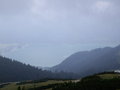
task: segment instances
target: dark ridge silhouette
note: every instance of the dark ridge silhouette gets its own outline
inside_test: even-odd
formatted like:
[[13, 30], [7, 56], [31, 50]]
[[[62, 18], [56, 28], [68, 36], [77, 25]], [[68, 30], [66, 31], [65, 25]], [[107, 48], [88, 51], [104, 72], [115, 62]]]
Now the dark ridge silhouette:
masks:
[[48, 79], [52, 78], [50, 79], [55, 79], [55, 78], [59, 79], [63, 79], [74, 78], [78, 77], [78, 76], [72, 73], [58, 72], [59, 73], [55, 72], [57, 73], [54, 72], [54, 73], [50, 71], [39, 69], [36, 67], [32, 66], [28, 64], [28, 65], [22, 63], [18, 61], [12, 60], [8, 58], [0, 56], [0, 83], [7, 82], [21, 81], [28, 80], [34, 80], [45, 79], [49, 78]]

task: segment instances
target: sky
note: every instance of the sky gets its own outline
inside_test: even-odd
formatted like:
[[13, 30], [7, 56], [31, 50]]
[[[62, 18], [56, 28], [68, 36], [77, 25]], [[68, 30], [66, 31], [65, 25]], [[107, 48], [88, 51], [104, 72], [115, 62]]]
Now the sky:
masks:
[[64, 60], [66, 58], [72, 54], [76, 52], [86, 50], [90, 50], [96, 48], [110, 46], [114, 47], [120, 44], [120, 0], [0, 0], [0, 55], [8, 57], [22, 62], [25, 63], [37, 66], [50, 67], [58, 64]]

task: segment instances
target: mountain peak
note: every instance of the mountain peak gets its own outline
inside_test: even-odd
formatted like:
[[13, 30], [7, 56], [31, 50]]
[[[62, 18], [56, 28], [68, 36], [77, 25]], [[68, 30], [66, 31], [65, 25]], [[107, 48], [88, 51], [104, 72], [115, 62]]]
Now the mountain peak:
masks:
[[120, 45], [118, 45], [118, 46], [114, 48], [108, 47], [95, 49], [90, 51], [85, 54], [83, 52], [77, 53], [76, 53], [72, 55], [66, 59], [60, 64], [52, 68], [53, 70], [58, 71], [72, 72], [80, 74], [81, 76], [85, 76], [88, 75], [102, 72], [107, 71], [113, 70], [120, 69], [120, 65], [118, 61], [118, 57], [119, 58], [116, 54], [118, 54], [118, 53], [120, 50]]
[[119, 45], [115, 48], [120, 48], [120, 45]]

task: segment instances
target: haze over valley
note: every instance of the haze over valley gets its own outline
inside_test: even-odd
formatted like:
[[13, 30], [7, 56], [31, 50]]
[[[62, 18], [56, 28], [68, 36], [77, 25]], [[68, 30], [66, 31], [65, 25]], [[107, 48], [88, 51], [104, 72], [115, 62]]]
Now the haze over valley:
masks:
[[120, 30], [120, 17], [119, 19], [120, 13], [120, 9], [119, 0], [89, 0], [91, 1], [85, 0], [56, 0], [58, 1], [50, 0], [0, 0], [0, 54], [7, 57], [18, 60], [22, 62], [36, 66], [49, 67], [56, 65], [60, 63], [66, 58], [72, 54], [80, 51], [91, 50], [97, 48], [105, 47], [109, 46], [114, 47], [120, 44], [120, 34], [119, 36]]
[[120, 0], [0, 0], [0, 90], [120, 90]]

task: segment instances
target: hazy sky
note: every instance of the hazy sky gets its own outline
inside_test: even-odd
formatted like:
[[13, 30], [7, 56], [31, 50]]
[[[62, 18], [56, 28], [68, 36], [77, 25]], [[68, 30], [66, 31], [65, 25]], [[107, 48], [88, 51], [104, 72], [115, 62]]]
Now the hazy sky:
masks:
[[0, 54], [23, 62], [38, 66], [52, 66], [57, 64], [64, 60], [65, 58], [74, 53], [78, 51], [87, 50], [88, 50], [99, 47], [110, 46], [114, 46], [120, 44], [120, 0], [0, 0]]

